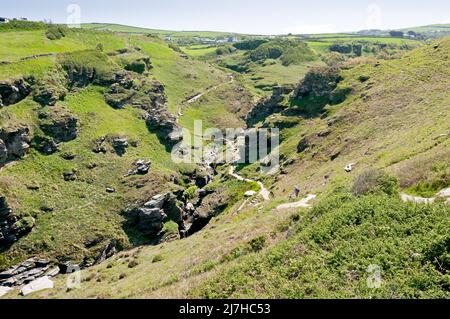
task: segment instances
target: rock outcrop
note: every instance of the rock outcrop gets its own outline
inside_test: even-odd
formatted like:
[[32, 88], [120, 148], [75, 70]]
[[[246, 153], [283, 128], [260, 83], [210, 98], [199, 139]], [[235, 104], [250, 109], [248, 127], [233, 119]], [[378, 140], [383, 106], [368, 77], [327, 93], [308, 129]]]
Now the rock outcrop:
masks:
[[152, 163], [150, 162], [152, 161], [147, 161], [143, 159], [141, 159], [133, 163], [134, 168], [130, 169], [125, 176], [126, 177], [134, 175], [146, 175], [149, 171]]
[[129, 147], [129, 143], [127, 138], [119, 137], [117, 137], [112, 139], [111, 144], [115, 151], [119, 156], [121, 156], [125, 154], [128, 147]]
[[64, 99], [68, 91], [67, 87], [68, 85], [68, 81], [64, 73], [58, 68], [57, 68], [48, 74], [42, 79], [37, 81], [36, 85], [33, 86], [33, 99], [38, 103], [44, 106], [48, 105], [53, 107], [60, 100]]
[[6, 247], [14, 243], [21, 237], [25, 235], [31, 231], [35, 224], [35, 220], [30, 216], [20, 218], [14, 214], [12, 209], [9, 206], [7, 202], [5, 197], [0, 197], [0, 248]]
[[59, 270], [51, 268], [51, 264], [48, 260], [35, 258], [32, 258], [25, 261], [18, 265], [12, 267], [4, 272], [0, 273], [0, 286], [7, 287], [15, 287], [30, 283], [36, 280], [45, 276], [51, 277], [56, 276], [59, 272]]
[[21, 290], [21, 295], [26, 296], [32, 293], [33, 293], [48, 289], [52, 289], [54, 288], [54, 284], [52, 280], [47, 275], [43, 277], [35, 280], [24, 286]]
[[56, 143], [64, 142], [68, 142], [76, 139], [78, 131], [78, 119], [69, 113], [68, 111], [61, 107], [49, 107], [39, 113], [40, 127], [45, 134], [53, 138]]
[[34, 137], [33, 144], [34, 148], [47, 155], [52, 154], [58, 150], [58, 145], [63, 142], [68, 142], [76, 139], [78, 132], [78, 119], [63, 108], [58, 106], [50, 106], [52, 107], [47, 107], [38, 113], [39, 121], [39, 126], [45, 135], [38, 135]]
[[130, 223], [130, 226], [134, 227], [144, 235], [151, 240], [157, 240], [162, 238], [164, 225], [164, 221], [171, 220], [180, 224], [182, 223], [182, 211], [178, 206], [176, 197], [171, 193], [156, 195], [149, 201], [144, 204], [143, 206], [127, 210], [125, 213]]
[[121, 109], [127, 106], [135, 107], [145, 111], [143, 118], [145, 120], [150, 131], [157, 133], [158, 137], [164, 142], [171, 143], [178, 143], [182, 138], [181, 129], [177, 122], [177, 118], [168, 112], [166, 105], [167, 99], [164, 90], [164, 86], [158, 81], [142, 78], [137, 74], [130, 72], [121, 71], [116, 74], [116, 81], [104, 95], [106, 101], [112, 108]]
[[19, 102], [28, 96], [31, 92], [31, 85], [24, 79], [19, 79], [12, 82], [4, 81], [0, 82], [0, 107], [15, 104]]
[[194, 210], [186, 212], [185, 219], [186, 230], [188, 236], [193, 234], [199, 231], [205, 227], [210, 221], [213, 217], [217, 216], [225, 210], [228, 206], [230, 198], [221, 192], [215, 192], [208, 194], [203, 195], [205, 196], [198, 204], [199, 206]]
[[19, 125], [12, 127], [0, 128], [0, 165], [1, 165], [8, 161], [23, 157], [28, 151], [30, 147], [29, 143], [31, 142], [30, 132], [28, 127], [23, 125]]

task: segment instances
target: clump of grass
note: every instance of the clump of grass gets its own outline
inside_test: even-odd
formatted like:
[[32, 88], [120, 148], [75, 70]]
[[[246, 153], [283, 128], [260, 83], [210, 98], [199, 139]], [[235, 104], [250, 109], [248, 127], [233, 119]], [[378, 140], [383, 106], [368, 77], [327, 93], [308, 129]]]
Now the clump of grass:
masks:
[[132, 259], [128, 264], [128, 268], [132, 269], [133, 268], [137, 267], [139, 264], [137, 260], [136, 259]]
[[159, 255], [155, 255], [152, 260], [152, 263], [156, 263], [160, 262], [164, 260], [164, 256], [161, 254], [157, 254]]
[[128, 276], [124, 273], [123, 273], [119, 275], [119, 280], [122, 280], [126, 278]]
[[46, 33], [46, 37], [50, 40], [58, 40], [66, 36], [67, 30], [67, 28], [59, 25], [50, 25]]
[[260, 251], [266, 246], [267, 240], [267, 236], [259, 236], [250, 241], [249, 246], [250, 244], [251, 251], [255, 252], [259, 252]]

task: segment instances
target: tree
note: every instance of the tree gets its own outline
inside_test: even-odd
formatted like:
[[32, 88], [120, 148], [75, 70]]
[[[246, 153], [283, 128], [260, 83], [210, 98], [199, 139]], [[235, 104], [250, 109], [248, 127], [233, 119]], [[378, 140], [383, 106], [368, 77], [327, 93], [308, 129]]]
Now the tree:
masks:
[[404, 32], [400, 31], [390, 31], [391, 38], [392, 37], [404, 37]]

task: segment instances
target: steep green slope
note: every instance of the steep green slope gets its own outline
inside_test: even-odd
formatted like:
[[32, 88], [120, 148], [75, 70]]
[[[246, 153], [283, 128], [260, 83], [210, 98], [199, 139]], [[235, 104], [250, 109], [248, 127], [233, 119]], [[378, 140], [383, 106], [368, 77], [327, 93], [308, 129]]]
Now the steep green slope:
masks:
[[[192, 182], [193, 165], [175, 164], [171, 159], [170, 150], [166, 144], [167, 134], [157, 132], [143, 119], [149, 110], [126, 104], [152, 103], [158, 107], [160, 103], [175, 115], [182, 109], [185, 100], [215, 85], [226, 84], [229, 79], [226, 73], [202, 62], [186, 59], [157, 38], [141, 36], [124, 36], [107, 32], [83, 30], [70, 30], [62, 39], [48, 40], [44, 30], [0, 32], [1, 47], [0, 52], [3, 105], [0, 109], [0, 133], [8, 138], [25, 130], [20, 143], [23, 153], [1, 159], [0, 194], [21, 224], [26, 221], [17, 242], [3, 247], [0, 256], [0, 269], [35, 255], [55, 261], [71, 260], [79, 262], [85, 257], [94, 257], [112, 240], [117, 240], [117, 249], [130, 248], [146, 240], [126, 227], [127, 219], [122, 213], [128, 206], [147, 202], [152, 196], [171, 190], [178, 190]], [[151, 162], [150, 172], [144, 176], [125, 176], [140, 159]], [[133, 65], [144, 67], [135, 71], [123, 70]], [[215, 106], [215, 112], [225, 112], [224, 105]], [[238, 115], [229, 113], [231, 120], [240, 122]], [[19, 82], [21, 86], [19, 94], [13, 93]], [[115, 144], [126, 145], [118, 151]]]

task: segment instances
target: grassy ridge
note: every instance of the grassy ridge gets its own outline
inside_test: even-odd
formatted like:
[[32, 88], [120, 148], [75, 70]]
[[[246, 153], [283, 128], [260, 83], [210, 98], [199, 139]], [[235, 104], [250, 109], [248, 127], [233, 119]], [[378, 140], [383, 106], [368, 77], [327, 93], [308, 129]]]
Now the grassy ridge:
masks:
[[161, 36], [174, 37], [186, 37], [184, 38], [199, 37], [212, 38], [227, 37], [235, 34], [233, 33], [222, 32], [204, 31], [174, 31], [154, 29], [145, 28], [137, 27], [115, 24], [91, 23], [82, 24], [82, 28], [95, 30], [102, 31], [110, 31], [123, 33], [140, 34], [153, 34]]

